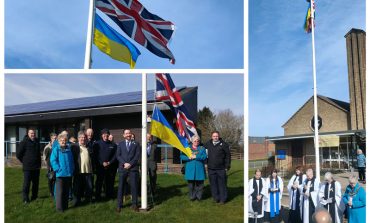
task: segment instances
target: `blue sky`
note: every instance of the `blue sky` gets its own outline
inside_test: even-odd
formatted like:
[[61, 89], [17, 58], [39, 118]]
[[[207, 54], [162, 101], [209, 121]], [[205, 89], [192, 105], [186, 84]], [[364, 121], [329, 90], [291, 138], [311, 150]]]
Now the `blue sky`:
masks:
[[[303, 27], [305, 15], [308, 5], [305, 0], [268, 1], [258, 0], [249, 0], [249, 7], [249, 132], [250, 136], [275, 136], [284, 134], [281, 126], [313, 95], [311, 35], [304, 32]], [[365, 0], [346, 1], [342, 0], [316, 0], [316, 26], [315, 30], [317, 77], [317, 84], [318, 94], [349, 102], [348, 79], [345, 34], [352, 28], [365, 29]]]
[[[172, 68], [176, 69], [189, 68], [243, 68], [243, 0], [234, 0], [226, 2], [221, 0], [179, 0], [175, 1], [169, 0], [141, 0], [140, 2], [150, 11], [166, 20], [172, 21], [176, 26], [176, 30], [169, 47], [175, 56], [177, 64], [173, 65], [166, 59], [157, 57], [138, 44], [134, 43], [142, 53], [137, 62], [136, 68]], [[5, 0], [5, 68], [83, 68], [88, 16], [88, 0], [81, 1], [71, 0], [60, 1], [56, 0], [39, 0], [35, 1], [23, 0]], [[93, 46], [93, 68], [130, 68], [127, 64], [113, 60]]]
[[[5, 74], [5, 105], [11, 105], [74, 98], [137, 91], [141, 91], [141, 74], [44, 74]], [[236, 115], [243, 115], [244, 108], [243, 105], [243, 74], [171, 74], [173, 80], [176, 86], [190, 86], [188, 87], [198, 86], [198, 110], [206, 106], [215, 112], [226, 109], [231, 109]], [[147, 89], [155, 89], [154, 74], [148, 74]]]

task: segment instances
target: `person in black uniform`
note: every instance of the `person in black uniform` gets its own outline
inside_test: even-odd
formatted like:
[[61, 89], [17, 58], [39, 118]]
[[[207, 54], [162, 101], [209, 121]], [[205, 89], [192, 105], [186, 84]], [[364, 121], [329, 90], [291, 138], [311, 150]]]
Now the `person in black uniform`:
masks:
[[24, 138], [20, 143], [16, 155], [17, 159], [22, 163], [23, 167], [24, 178], [23, 185], [23, 202], [26, 204], [30, 202], [29, 197], [29, 192], [32, 181], [32, 191], [31, 200], [35, 200], [38, 196], [39, 184], [39, 179], [41, 164], [41, 154], [40, 145], [38, 140], [35, 135], [35, 129], [28, 129], [27, 134]]
[[117, 146], [113, 143], [108, 140], [110, 133], [108, 129], [102, 129], [101, 132], [101, 140], [97, 141], [94, 145], [94, 152], [96, 152], [97, 164], [96, 170], [97, 174], [96, 184], [95, 197], [97, 201], [101, 200], [101, 192], [104, 181], [105, 187], [105, 197], [109, 199], [113, 198], [114, 188], [114, 172], [117, 171], [114, 167], [114, 162], [116, 162], [116, 157], [115, 155], [117, 150]]
[[224, 204], [227, 199], [227, 172], [230, 168], [231, 160], [229, 145], [221, 139], [218, 131], [213, 131], [211, 134], [212, 139], [205, 143], [204, 147], [207, 149], [208, 157], [208, 172], [210, 185], [213, 198], [216, 203]]
[[140, 149], [141, 149], [140, 144], [136, 142], [131, 140], [131, 132], [129, 129], [125, 129], [123, 133], [124, 141], [120, 142], [118, 145], [116, 157], [119, 162], [119, 166], [118, 170], [119, 174], [119, 183], [117, 197], [117, 207], [116, 211], [120, 212], [123, 206], [123, 202], [122, 200], [125, 187], [125, 182], [129, 176], [131, 193], [132, 197], [132, 204], [131, 208], [135, 211], [138, 211], [138, 189], [139, 169]]

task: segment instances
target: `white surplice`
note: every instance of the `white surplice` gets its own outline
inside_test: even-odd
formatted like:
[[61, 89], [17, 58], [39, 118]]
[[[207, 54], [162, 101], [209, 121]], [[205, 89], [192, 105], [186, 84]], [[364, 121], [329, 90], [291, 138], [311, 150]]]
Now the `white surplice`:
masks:
[[[276, 177], [278, 178], [280, 192], [279, 193], [279, 197], [277, 197], [277, 193], [268, 193], [268, 196], [265, 203], [265, 208], [266, 212], [270, 212], [270, 196], [275, 196], [274, 199], [274, 200], [278, 199], [280, 200], [279, 203], [280, 204], [278, 208], [281, 209], [281, 202], [283, 190], [283, 182], [280, 176]], [[267, 178], [266, 180], [266, 184], [267, 190], [271, 188], [271, 185], [270, 178]]]
[[[287, 187], [289, 195], [290, 200], [289, 207], [290, 209], [295, 210], [296, 208], [296, 195], [299, 189], [300, 191], [306, 179], [306, 175], [304, 173], [302, 176], [302, 182], [303, 183], [299, 184], [299, 177], [296, 177], [296, 175], [293, 175], [290, 180]], [[298, 188], [296, 189], [292, 189], [292, 186], [296, 183], [298, 184]]]
[[[313, 217], [309, 215], [309, 198], [311, 197], [315, 208], [318, 204], [318, 195], [320, 182], [319, 181], [316, 177], [313, 185], [311, 185], [312, 182], [313, 181], [306, 182], [308, 179], [305, 180], [301, 189], [300, 188], [301, 198], [301, 216], [303, 212], [303, 215], [302, 217], [303, 223], [309, 223], [309, 219]], [[308, 188], [307, 188], [309, 196], [310, 197], [306, 197], [303, 192], [305, 184], [307, 183]], [[313, 187], [313, 191], [311, 192], [310, 193], [310, 188], [311, 186]]]
[[[341, 186], [339, 182], [337, 181], [335, 181], [335, 201], [334, 200], [331, 202], [335, 202], [335, 213], [336, 213], [335, 218], [335, 222], [337, 223], [342, 222], [342, 212], [343, 212], [340, 208], [341, 201], [342, 195], [341, 190]], [[320, 188], [319, 195], [319, 201], [322, 206], [326, 205], [328, 202], [328, 201], [324, 199], [325, 195], [325, 189], [326, 183], [323, 183]], [[328, 189], [328, 193], [327, 197], [329, 197], [330, 192], [331, 188], [331, 184], [330, 184]], [[330, 211], [329, 209], [328, 211]]]
[[[254, 178], [250, 179], [249, 182], [248, 188], [249, 194], [248, 192], [249, 200], [249, 206], [248, 214], [249, 218], [254, 218], [254, 212], [255, 212], [252, 207], [252, 195], [254, 191], [253, 184], [253, 180]], [[262, 185], [262, 189], [260, 194], [263, 195], [262, 200], [262, 212], [261, 214], [257, 216], [257, 218], [261, 218], [264, 217], [265, 206], [265, 202], [267, 198], [268, 194], [267, 193], [267, 186], [265, 181], [262, 177], [261, 179]], [[257, 182], [258, 189], [261, 185], [258, 184], [259, 182], [258, 180]]]

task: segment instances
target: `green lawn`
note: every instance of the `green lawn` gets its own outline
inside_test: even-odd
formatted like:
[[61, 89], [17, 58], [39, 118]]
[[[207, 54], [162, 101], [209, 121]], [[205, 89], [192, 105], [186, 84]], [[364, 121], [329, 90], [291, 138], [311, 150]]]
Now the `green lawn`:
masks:
[[[129, 207], [130, 203], [126, 203], [120, 215], [115, 212], [116, 200], [113, 200], [80, 206], [75, 208], [69, 208], [65, 213], [57, 213], [52, 199], [48, 197], [47, 180], [45, 176], [46, 172], [42, 170], [40, 178], [39, 198], [27, 205], [22, 204], [21, 192], [23, 179], [23, 174], [21, 168], [5, 168], [5, 222], [80, 222], [116, 222], [120, 221], [133, 222], [151, 222], [155, 223], [168, 222], [243, 222], [243, 161], [237, 161], [233, 160], [231, 169], [228, 174], [228, 183], [229, 201], [224, 205], [215, 204], [212, 199], [209, 185], [206, 179], [204, 198], [200, 203], [196, 201], [192, 202], [188, 200], [187, 193], [188, 192], [186, 183], [182, 175], [168, 174], [158, 174], [158, 194], [155, 198], [155, 206], [147, 213], [135, 213]], [[151, 201], [150, 196], [147, 201]]]

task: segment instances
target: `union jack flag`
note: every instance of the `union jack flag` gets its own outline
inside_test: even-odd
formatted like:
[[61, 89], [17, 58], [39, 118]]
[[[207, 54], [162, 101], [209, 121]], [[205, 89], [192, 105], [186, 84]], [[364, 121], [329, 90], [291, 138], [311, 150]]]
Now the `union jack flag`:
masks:
[[168, 74], [156, 73], [156, 100], [161, 101], [170, 100], [177, 119], [176, 124], [178, 131], [180, 135], [189, 139], [194, 135], [198, 135], [196, 129], [194, 122], [189, 118], [188, 112], [186, 108], [179, 92], [175, 86], [172, 80], [170, 75]]
[[149, 12], [138, 0], [96, 0], [96, 7], [107, 15], [131, 38], [157, 56], [170, 59], [171, 64], [175, 62], [175, 59], [172, 53], [168, 48], [167, 45], [173, 35], [174, 29], [174, 25], [172, 22], [164, 20], [158, 16]]

